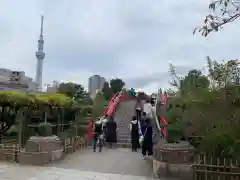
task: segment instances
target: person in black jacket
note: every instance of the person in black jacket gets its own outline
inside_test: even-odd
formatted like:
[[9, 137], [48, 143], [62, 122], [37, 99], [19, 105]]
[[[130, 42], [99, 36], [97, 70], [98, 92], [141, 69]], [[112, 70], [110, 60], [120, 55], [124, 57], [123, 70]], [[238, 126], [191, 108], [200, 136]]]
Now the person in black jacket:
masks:
[[139, 140], [138, 124], [138, 121], [135, 115], [134, 117], [133, 115], [132, 120], [130, 124], [131, 138], [132, 151], [138, 152], [137, 151], [137, 149], [140, 147]]
[[142, 151], [143, 159], [146, 155], [151, 156], [152, 156], [153, 152], [153, 141], [152, 137], [153, 131], [151, 123], [151, 119], [150, 118], [146, 118], [145, 117], [144, 122], [142, 125], [143, 140], [142, 147]]
[[106, 124], [106, 141], [109, 145], [110, 148], [112, 148], [112, 144], [117, 142], [117, 125], [115, 121], [114, 122], [113, 118], [110, 118]]

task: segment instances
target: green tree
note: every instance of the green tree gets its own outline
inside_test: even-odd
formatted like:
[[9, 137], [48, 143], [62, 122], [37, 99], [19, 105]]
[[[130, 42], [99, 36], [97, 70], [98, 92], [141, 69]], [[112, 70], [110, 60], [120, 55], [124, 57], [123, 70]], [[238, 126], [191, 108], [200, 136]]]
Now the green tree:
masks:
[[208, 89], [209, 87], [210, 81], [209, 83], [208, 77], [204, 76], [201, 71], [197, 70], [198, 69], [193, 69], [188, 72], [187, 76], [183, 77], [181, 77], [176, 74], [176, 70], [174, 65], [170, 64], [170, 66], [169, 71], [172, 78], [172, 81], [169, 83], [174, 87], [182, 94], [188, 95], [197, 93], [200, 89], [201, 92], [201, 89]]
[[197, 30], [198, 31], [203, 34], [202, 35], [206, 37], [208, 34], [214, 31], [219, 31], [224, 25], [234, 21], [240, 17], [240, 1], [238, 0], [213, 0], [209, 5], [209, 9], [212, 11], [205, 17], [204, 22], [205, 23], [201, 26], [194, 29], [194, 34]]
[[181, 89], [183, 92], [184, 93], [197, 93], [199, 90], [208, 88], [210, 83], [207, 77], [203, 75], [201, 71], [194, 69], [189, 71], [187, 76], [184, 77], [181, 81]]
[[67, 83], [62, 83], [59, 85], [58, 92], [59, 93], [65, 94], [67, 96], [74, 99], [77, 102], [81, 104], [92, 104], [91, 98], [90, 97], [88, 93], [88, 92], [85, 91], [83, 86], [82, 85], [69, 82]]
[[96, 118], [102, 116], [104, 111], [104, 107], [107, 102], [104, 97], [104, 94], [101, 92], [99, 92], [96, 96], [94, 100], [93, 99], [92, 114], [92, 115], [95, 120]]
[[[167, 129], [170, 136], [170, 140], [175, 141], [179, 138], [180, 133], [175, 130], [182, 129], [184, 135], [191, 139], [190, 143], [192, 144], [201, 151], [211, 155], [214, 155], [218, 157], [234, 157], [238, 156], [240, 138], [239, 131], [239, 116], [240, 118], [239, 104], [240, 100], [239, 75], [238, 61], [236, 60], [224, 61], [220, 63], [212, 60], [208, 57], [208, 78], [203, 76], [198, 70], [192, 70], [184, 77], [177, 77], [176, 73], [172, 76], [177, 80], [172, 83], [178, 86], [179, 96], [173, 97], [168, 100], [167, 102], [176, 105], [166, 112], [166, 118], [169, 122]], [[211, 85], [215, 86], [208, 87], [209, 83], [208, 79], [210, 79]], [[173, 67], [171, 72], [176, 72]]]
[[125, 83], [122, 79], [117, 78], [115, 79], [110, 80], [110, 83], [111, 91], [114, 93], [120, 92], [123, 87], [124, 87]]
[[112, 96], [112, 94], [113, 94], [108, 82], [105, 82], [103, 86], [103, 87], [102, 91], [106, 100], [110, 100]]

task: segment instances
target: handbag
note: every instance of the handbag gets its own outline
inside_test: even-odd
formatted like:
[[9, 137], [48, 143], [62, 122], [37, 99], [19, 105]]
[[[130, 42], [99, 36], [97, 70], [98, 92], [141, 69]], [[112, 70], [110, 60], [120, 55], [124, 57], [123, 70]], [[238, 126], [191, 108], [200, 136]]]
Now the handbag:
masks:
[[143, 141], [145, 136], [148, 129], [148, 127], [147, 127], [143, 135], [141, 137], [140, 135], [139, 142], [142, 147], [142, 145]]

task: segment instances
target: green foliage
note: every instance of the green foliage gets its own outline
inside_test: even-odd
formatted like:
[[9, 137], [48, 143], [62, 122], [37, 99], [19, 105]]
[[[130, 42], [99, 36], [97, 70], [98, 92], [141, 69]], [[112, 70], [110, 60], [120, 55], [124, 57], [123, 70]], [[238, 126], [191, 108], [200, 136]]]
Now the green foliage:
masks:
[[239, 132], [240, 126], [240, 101], [239, 70], [238, 66], [239, 64], [238, 60], [231, 60], [226, 62], [218, 63], [209, 59], [208, 60], [208, 77], [201, 74], [201, 72], [195, 70], [191, 70], [186, 77], [179, 77], [173, 73], [172, 76], [175, 81], [171, 84], [179, 85], [176, 94], [174, 97], [168, 99], [168, 110], [166, 113], [166, 118], [169, 122], [169, 126], [167, 127], [168, 135], [168, 141], [173, 142], [177, 142], [181, 136], [181, 134], [187, 138], [198, 150], [209, 154], [213, 154], [219, 157], [232, 157], [239, 156], [240, 140], [240, 136]]
[[60, 84], [58, 89], [58, 93], [63, 94], [64, 94], [70, 98], [74, 99], [77, 103], [82, 104], [92, 104], [92, 101], [88, 93], [85, 91], [83, 86], [82, 85], [69, 82], [67, 83], [62, 83]]
[[41, 136], [45, 137], [48, 136], [52, 136], [52, 125], [49, 123], [40, 123], [38, 126], [38, 135]]
[[166, 127], [167, 133], [168, 131], [167, 142], [170, 143], [176, 143], [178, 142], [184, 137], [182, 124], [180, 123], [178, 124], [172, 124]]
[[113, 94], [113, 93], [110, 87], [108, 82], [105, 82], [103, 86], [102, 93], [103, 91], [104, 97], [106, 100], [110, 100]]
[[123, 82], [123, 80], [117, 78], [115, 79], [110, 80], [110, 84], [111, 90], [114, 94], [121, 91], [122, 87], [123, 88], [125, 84], [125, 82]]
[[34, 101], [34, 96], [33, 98], [28, 95], [28, 94], [21, 91], [0, 91], [0, 106], [9, 106], [18, 107], [27, 106], [33, 103]]
[[103, 95], [105, 99], [106, 100], [110, 100], [114, 94], [121, 91], [125, 84], [125, 82], [121, 79], [115, 78], [117, 79], [114, 79], [110, 80], [110, 86], [108, 82], [105, 82], [103, 86], [102, 93], [103, 91]]
[[[21, 121], [22, 116], [19, 110], [26, 108], [28, 109], [29, 115], [33, 115], [33, 111], [48, 111], [48, 119], [52, 119], [53, 123], [58, 123], [58, 115], [62, 113], [63, 108], [65, 113], [63, 118], [66, 124], [69, 120], [73, 120], [75, 112], [81, 109], [84, 116], [92, 113], [91, 106], [87, 105], [88, 104], [83, 105], [79, 105], [79, 103], [75, 101], [71, 98], [63, 94], [53, 93], [28, 93], [21, 91], [0, 91], [0, 107], [1, 105], [0, 114], [0, 134], [3, 134], [9, 130], [13, 125], [17, 123], [16, 120]], [[41, 121], [43, 117], [41, 115], [40, 120]], [[56, 108], [57, 112], [54, 112]], [[66, 116], [67, 120], [64, 119]], [[57, 111], [60, 110], [62, 111]]]
[[94, 119], [98, 117], [103, 115], [104, 109], [104, 107], [107, 103], [107, 101], [106, 101], [102, 92], [100, 92], [96, 95], [96, 99], [95, 97], [92, 108], [92, 115]]
[[71, 106], [74, 102], [72, 99], [66, 96], [61, 94], [51, 93], [28, 93], [21, 91], [0, 91], [0, 106], [7, 106], [16, 108], [25, 107], [37, 107], [45, 105], [56, 107], [64, 107]]

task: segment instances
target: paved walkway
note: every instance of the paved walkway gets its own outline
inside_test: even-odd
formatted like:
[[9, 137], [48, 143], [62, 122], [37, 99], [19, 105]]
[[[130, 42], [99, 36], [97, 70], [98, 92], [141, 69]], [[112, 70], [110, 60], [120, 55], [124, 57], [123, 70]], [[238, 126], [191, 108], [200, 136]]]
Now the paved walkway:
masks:
[[94, 153], [89, 149], [81, 150], [72, 154], [68, 155], [65, 159], [59, 162], [49, 165], [41, 167], [31, 166], [25, 166], [17, 164], [12, 164], [0, 163], [0, 180], [4, 179], [5, 180], [58, 180], [111, 180], [149, 180], [153, 179], [152, 173], [150, 167], [145, 160], [141, 160], [141, 154], [132, 152], [128, 149], [117, 148], [119, 149], [104, 149], [102, 153]]
[[43, 167], [25, 166], [21, 166], [17, 164], [4, 164], [0, 163], [0, 180], [111, 180], [147, 180], [150, 178], [142, 176], [122, 175], [120, 174], [102, 173], [92, 171], [88, 171], [69, 169], [60, 168], [52, 167]]

